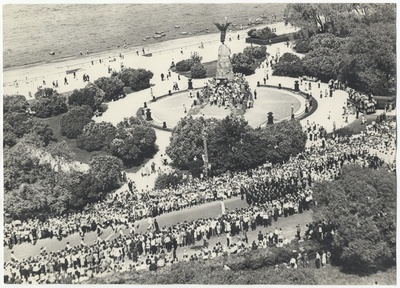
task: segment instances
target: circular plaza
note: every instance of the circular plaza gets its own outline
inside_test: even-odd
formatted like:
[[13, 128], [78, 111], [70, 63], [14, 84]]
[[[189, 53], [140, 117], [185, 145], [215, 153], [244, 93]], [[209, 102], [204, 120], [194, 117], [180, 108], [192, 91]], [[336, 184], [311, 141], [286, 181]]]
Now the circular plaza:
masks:
[[[274, 117], [274, 121], [279, 121], [290, 118], [292, 112], [297, 117], [304, 111], [305, 99], [299, 95], [289, 91], [276, 88], [264, 87], [257, 87], [257, 95], [254, 99], [253, 107], [246, 109], [244, 116], [251, 127], [258, 127], [264, 125], [267, 121], [267, 113], [272, 112]], [[199, 109], [193, 110], [197, 107], [192, 104], [196, 101], [196, 93], [192, 93], [192, 97], [190, 97], [190, 92], [186, 90], [163, 98], [149, 104], [154, 121], [159, 123], [166, 122], [169, 127], [174, 127], [183, 116], [190, 115], [197, 117], [214, 118], [221, 119], [231, 114], [231, 108], [215, 105], [205, 104]]]

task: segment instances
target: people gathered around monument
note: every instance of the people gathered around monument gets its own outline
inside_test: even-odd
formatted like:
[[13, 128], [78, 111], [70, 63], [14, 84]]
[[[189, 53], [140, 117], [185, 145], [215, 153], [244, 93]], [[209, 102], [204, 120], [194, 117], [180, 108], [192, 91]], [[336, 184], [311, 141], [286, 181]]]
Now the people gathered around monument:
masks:
[[226, 109], [229, 107], [233, 107], [237, 108], [239, 104], [240, 106], [246, 108], [248, 101], [252, 99], [252, 94], [250, 90], [249, 85], [243, 74], [238, 73], [234, 75], [233, 80], [223, 80], [215, 78], [206, 82], [204, 86], [198, 96], [200, 103], [207, 103], [211, 106], [216, 105], [214, 106], [223, 107]]

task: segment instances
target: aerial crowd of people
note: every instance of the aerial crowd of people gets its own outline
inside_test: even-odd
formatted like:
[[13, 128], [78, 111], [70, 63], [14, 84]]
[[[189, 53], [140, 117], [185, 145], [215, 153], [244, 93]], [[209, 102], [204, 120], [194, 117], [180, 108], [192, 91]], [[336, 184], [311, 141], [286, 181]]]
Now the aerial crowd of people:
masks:
[[[106, 200], [93, 204], [81, 212], [58, 217], [50, 218], [43, 222], [36, 219], [6, 223], [4, 227], [4, 245], [12, 247], [26, 241], [34, 243], [39, 239], [55, 237], [59, 239], [75, 233], [80, 233], [82, 240], [80, 245], [66, 248], [56, 252], [48, 252], [44, 248], [39, 255], [20, 260], [12, 253], [10, 261], [5, 262], [5, 275], [8, 283], [56, 283], [64, 281], [66, 277], [75, 283], [96, 275], [107, 275], [112, 272], [135, 270], [154, 270], [183, 261], [205, 260], [222, 255], [234, 254], [253, 249], [281, 246], [291, 241], [284, 238], [277, 224], [279, 218], [303, 213], [313, 205], [313, 184], [322, 180], [333, 181], [341, 176], [341, 167], [346, 164], [356, 164], [366, 167], [395, 171], [395, 164], [384, 158], [393, 153], [396, 146], [396, 124], [393, 120], [367, 125], [362, 133], [348, 137], [336, 136], [314, 143], [302, 153], [282, 164], [266, 165], [244, 172], [226, 173], [220, 176], [206, 179], [194, 179], [174, 189], [148, 190], [138, 191], [132, 181], [129, 190], [110, 193]], [[178, 223], [174, 225], [161, 227], [155, 218], [159, 215], [209, 201], [222, 200], [239, 194], [249, 204], [248, 208], [236, 209], [217, 216]], [[298, 237], [306, 239], [323, 235], [334, 235], [334, 227], [327, 222], [317, 227], [309, 227], [302, 237], [298, 229]], [[89, 244], [84, 242], [84, 234], [91, 231], [97, 231], [97, 242]], [[106, 240], [101, 238], [103, 232], [108, 226], [112, 228], [117, 238]], [[254, 231], [261, 226], [268, 230], [260, 234], [254, 239], [249, 239], [247, 231]], [[147, 217], [149, 225], [146, 229], [139, 229], [137, 221]], [[192, 250], [188, 254], [186, 247], [201, 245], [200, 253]], [[212, 237], [218, 237], [217, 243], [212, 246], [207, 245]], [[297, 267], [299, 262], [295, 262], [291, 267]], [[321, 265], [321, 256], [317, 262]], [[223, 235], [227, 242], [221, 240]]]

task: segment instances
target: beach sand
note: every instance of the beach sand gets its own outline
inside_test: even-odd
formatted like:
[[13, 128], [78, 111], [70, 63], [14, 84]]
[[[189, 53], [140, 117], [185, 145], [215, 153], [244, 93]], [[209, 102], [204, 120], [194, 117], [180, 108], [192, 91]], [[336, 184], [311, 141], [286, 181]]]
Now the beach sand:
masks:
[[[61, 93], [84, 87], [82, 79], [83, 72], [89, 74], [92, 81], [101, 76], [107, 76], [107, 69], [109, 64], [112, 69], [119, 70], [121, 61], [128, 67], [136, 68], [139, 67], [151, 70], [155, 75], [152, 81], [159, 76], [156, 72], [150, 69], [155, 66], [158, 67], [162, 66], [164, 73], [168, 70], [170, 64], [173, 58], [176, 64], [179, 60], [185, 59], [190, 57], [190, 53], [196, 51], [203, 57], [203, 62], [215, 60], [217, 56], [217, 48], [219, 44], [219, 34], [215, 33], [171, 40], [146, 46], [146, 53], [152, 53], [152, 57], [146, 57], [142, 56], [142, 47], [123, 49], [117, 49], [112, 51], [102, 52], [65, 59], [56, 62], [12, 68], [3, 70], [3, 94], [7, 95], [18, 94], [25, 95], [29, 101], [28, 95], [30, 91], [33, 96], [38, 86], [43, 86], [43, 79], [46, 83], [46, 87], [51, 87], [52, 80], [58, 80], [60, 86], [57, 90]], [[248, 30], [234, 31], [227, 34], [227, 40], [232, 36], [232, 42], [226, 41], [227, 45], [231, 48], [232, 53], [241, 52], [244, 47], [247, 46], [244, 39], [247, 35]], [[283, 22], [280, 22], [266, 26], [277, 28], [277, 35], [295, 31], [289, 26], [285, 26]], [[80, 69], [77, 73], [77, 79], [80, 81], [72, 81], [72, 74], [67, 75], [66, 70]], [[69, 86], [63, 86], [65, 75], [68, 78]], [[124, 54], [125, 59], [120, 59], [119, 54]], [[198, 48], [202, 42], [205, 49]], [[116, 62], [108, 62], [115, 57]], [[99, 59], [103, 59], [103, 63], [99, 64]], [[235, 39], [239, 33], [240, 40]], [[185, 54], [180, 54], [181, 48]], [[18, 87], [14, 87], [17, 80]], [[136, 55], [136, 51], [139, 51], [139, 56]], [[90, 62], [94, 60], [94, 65]]]

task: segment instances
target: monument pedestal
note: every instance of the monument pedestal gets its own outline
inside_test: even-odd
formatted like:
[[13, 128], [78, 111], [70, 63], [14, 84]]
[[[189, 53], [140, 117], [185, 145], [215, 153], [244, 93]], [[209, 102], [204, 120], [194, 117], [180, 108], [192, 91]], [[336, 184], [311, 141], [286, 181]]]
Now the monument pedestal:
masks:
[[233, 78], [233, 72], [232, 65], [230, 60], [230, 56], [231, 52], [230, 48], [225, 45], [226, 44], [222, 44], [219, 46], [218, 53], [217, 70], [216, 74], [216, 78], [219, 79], [225, 79], [232, 80]]

